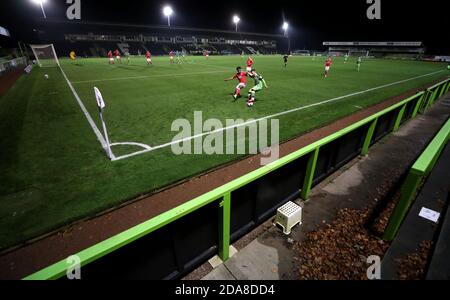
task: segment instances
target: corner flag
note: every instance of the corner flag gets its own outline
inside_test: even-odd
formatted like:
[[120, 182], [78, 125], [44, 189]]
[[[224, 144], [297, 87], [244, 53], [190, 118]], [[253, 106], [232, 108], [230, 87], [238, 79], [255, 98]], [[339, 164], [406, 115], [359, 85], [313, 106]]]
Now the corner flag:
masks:
[[101, 93], [99, 89], [96, 87], [94, 87], [94, 90], [97, 103], [99, 110], [99, 114], [103, 129], [104, 133], [104, 137], [106, 142], [106, 149], [105, 149], [109, 158], [111, 159], [115, 158], [113, 156], [106, 126], [103, 116], [103, 110], [106, 106]]
[[97, 102], [97, 104], [100, 110], [103, 110], [106, 106], [106, 105], [103, 99], [102, 95], [100, 91], [97, 87], [94, 87], [95, 94]]

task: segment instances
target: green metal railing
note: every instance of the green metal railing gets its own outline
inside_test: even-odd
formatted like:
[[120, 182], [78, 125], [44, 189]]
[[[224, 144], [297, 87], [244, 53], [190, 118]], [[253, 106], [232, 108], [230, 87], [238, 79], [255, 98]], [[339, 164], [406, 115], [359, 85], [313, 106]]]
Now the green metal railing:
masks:
[[425, 97], [423, 102], [421, 106], [421, 112], [425, 111], [427, 109], [439, 98], [444, 94], [448, 92], [450, 88], [450, 83], [449, 79], [448, 79], [444, 81], [436, 84], [426, 89], [425, 93]]
[[449, 119], [414, 164], [410, 170], [401, 190], [400, 198], [391, 216], [383, 236], [384, 240], [392, 240], [395, 236], [411, 205], [414, 200], [420, 186], [423, 181], [430, 173], [444, 148], [450, 140], [450, 119]]
[[[407, 104], [417, 100], [412, 117], [416, 116], [424, 102], [428, 108], [437, 98], [437, 89], [445, 84], [448, 91], [450, 80], [448, 79], [432, 87], [426, 91], [420, 92], [398, 103], [326, 137], [285, 156], [270, 164], [262, 167], [230, 182], [179, 206], [90, 247], [76, 254], [80, 259], [82, 267], [132, 242], [213, 202], [217, 200], [220, 206], [219, 255], [224, 262], [229, 258], [230, 232], [230, 218], [232, 201], [231, 196], [232, 192], [288, 164], [301, 157], [308, 156], [308, 161], [304, 181], [300, 189], [302, 199], [307, 200], [310, 193], [321, 147], [361, 127], [369, 124], [362, 149], [361, 154], [364, 155], [368, 152], [375, 130], [378, 119], [382, 116], [400, 108], [399, 112], [396, 117], [394, 130], [398, 130]], [[65, 275], [68, 265], [64, 259], [25, 278], [27, 280], [39, 280], [56, 279]]]

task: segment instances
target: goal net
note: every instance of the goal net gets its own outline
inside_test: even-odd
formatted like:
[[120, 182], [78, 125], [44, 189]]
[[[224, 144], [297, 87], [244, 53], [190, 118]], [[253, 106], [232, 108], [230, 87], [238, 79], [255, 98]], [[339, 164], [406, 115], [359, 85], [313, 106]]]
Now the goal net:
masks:
[[46, 45], [30, 45], [32, 51], [34, 55], [36, 64], [37, 64], [41, 67], [55, 67], [60, 66], [59, 61], [54, 48], [53, 44], [50, 44]]

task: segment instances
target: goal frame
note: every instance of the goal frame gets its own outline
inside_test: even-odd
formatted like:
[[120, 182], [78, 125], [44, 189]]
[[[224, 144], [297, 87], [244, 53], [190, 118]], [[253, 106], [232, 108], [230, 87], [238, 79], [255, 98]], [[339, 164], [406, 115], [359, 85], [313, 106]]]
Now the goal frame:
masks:
[[34, 55], [38, 65], [40, 66], [38, 67], [42, 67], [42, 64], [35, 50], [38, 49], [42, 49], [46, 48], [51, 47], [52, 52], [57, 66], [60, 67], [60, 63], [53, 44], [43, 44], [39, 45], [35, 44], [31, 44], [29, 45]]

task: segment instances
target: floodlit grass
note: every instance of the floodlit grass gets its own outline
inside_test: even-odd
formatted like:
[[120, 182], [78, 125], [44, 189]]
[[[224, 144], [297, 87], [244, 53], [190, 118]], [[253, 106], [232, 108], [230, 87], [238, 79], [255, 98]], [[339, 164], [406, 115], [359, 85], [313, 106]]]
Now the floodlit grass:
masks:
[[[353, 60], [346, 64], [336, 58], [329, 78], [323, 79], [323, 58], [292, 57], [286, 69], [280, 56], [255, 57], [255, 69], [263, 74], [270, 88], [258, 93], [256, 105], [250, 109], [246, 107], [244, 98], [234, 103], [230, 97], [237, 82], [224, 82], [223, 78], [232, 76], [237, 65], [245, 66], [245, 61], [240, 56], [232, 57], [189, 57], [182, 65], [169, 65], [168, 58], [154, 58], [154, 66], [147, 66], [143, 58], [133, 58], [130, 64], [109, 66], [106, 59], [80, 59], [75, 62], [61, 60], [62, 67], [99, 128], [100, 126], [93, 89], [94, 85], [101, 90], [107, 104], [105, 117], [112, 142], [138, 142], [154, 147], [171, 141], [177, 133], [171, 131], [171, 123], [180, 117], [193, 121], [194, 111], [203, 111], [203, 119], [216, 118], [220, 120], [257, 118], [398, 81], [442, 70], [440, 73], [285, 115], [280, 117], [280, 138], [285, 140], [349, 114], [360, 109], [448, 75], [443, 64], [423, 62], [371, 60], [364, 61], [359, 74]], [[238, 158], [238, 155], [174, 155], [169, 147], [116, 162], [109, 162], [59, 69], [53, 68], [35, 68], [32, 74], [23, 76], [7, 94], [0, 98], [0, 248], [8, 247], [77, 220], [100, 212], [138, 196]], [[113, 147], [115, 155], [123, 155], [142, 149], [128, 146]], [[250, 78], [244, 96], [253, 82]], [[44, 74], [48, 74], [50, 79], [44, 80]]]

